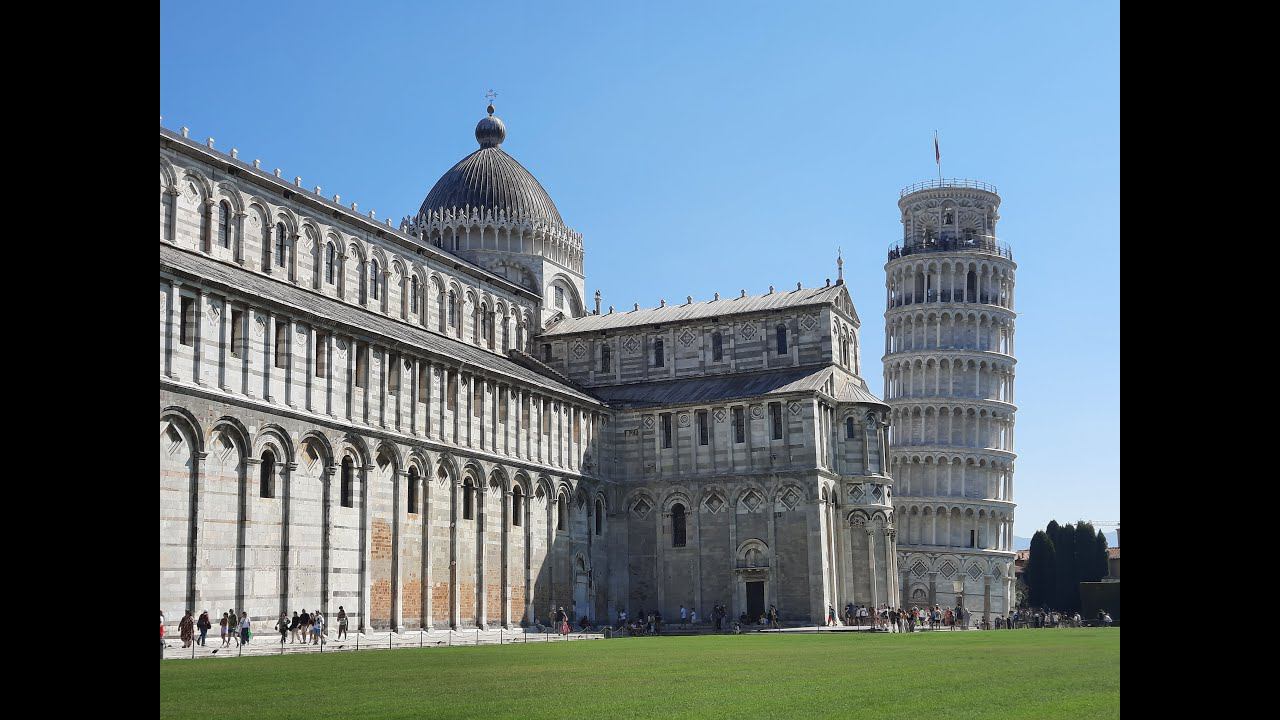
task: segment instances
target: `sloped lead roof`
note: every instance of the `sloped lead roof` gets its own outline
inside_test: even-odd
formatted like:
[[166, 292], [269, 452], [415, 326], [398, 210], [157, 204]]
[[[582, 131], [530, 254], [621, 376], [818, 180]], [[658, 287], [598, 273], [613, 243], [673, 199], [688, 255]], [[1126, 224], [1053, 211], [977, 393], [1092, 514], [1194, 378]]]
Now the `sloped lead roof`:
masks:
[[[834, 370], [830, 365], [824, 365], [713, 377], [702, 377], [590, 388], [589, 392], [613, 407], [632, 408], [710, 403], [788, 393], [818, 391], [824, 388]], [[859, 380], [851, 378], [836, 387], [836, 399], [841, 402], [869, 403], [884, 406], [883, 402], [862, 387]]]
[[820, 288], [775, 292], [767, 294], [697, 302], [678, 305], [564, 319], [541, 335], [545, 337], [595, 331], [601, 331], [631, 326], [670, 323], [753, 312], [832, 303], [840, 293], [846, 292], [844, 284]]

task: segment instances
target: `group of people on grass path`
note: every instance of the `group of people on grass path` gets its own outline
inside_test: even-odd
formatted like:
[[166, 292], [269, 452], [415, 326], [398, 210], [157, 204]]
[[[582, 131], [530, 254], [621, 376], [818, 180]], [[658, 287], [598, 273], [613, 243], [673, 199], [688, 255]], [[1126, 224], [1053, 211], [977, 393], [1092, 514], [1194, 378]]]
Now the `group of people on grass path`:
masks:
[[[292, 618], [282, 612], [274, 628], [280, 632], [280, 644], [296, 643], [317, 645], [325, 642], [325, 616], [319, 611], [308, 613], [305, 608], [300, 613], [295, 611]], [[249, 644], [253, 635], [252, 622], [245, 610], [237, 614], [234, 609], [228, 609], [219, 620], [221, 648], [236, 647]], [[187, 610], [178, 625], [182, 648], [189, 648], [194, 645], [207, 646], [207, 635], [212, 626], [209, 611], [203, 611], [197, 619], [191, 610]], [[348, 618], [343, 607], [339, 605], [338, 620], [338, 640], [346, 639], [348, 630]], [[163, 609], [160, 613], [160, 628], [161, 650], [168, 646], [165, 642], [166, 622]]]

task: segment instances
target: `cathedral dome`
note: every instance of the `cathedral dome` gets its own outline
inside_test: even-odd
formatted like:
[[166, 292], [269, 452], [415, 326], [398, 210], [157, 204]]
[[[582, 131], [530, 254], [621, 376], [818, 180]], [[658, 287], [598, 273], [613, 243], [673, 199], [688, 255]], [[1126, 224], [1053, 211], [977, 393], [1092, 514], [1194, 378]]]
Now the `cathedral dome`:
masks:
[[491, 104], [487, 109], [489, 114], [476, 125], [475, 136], [481, 147], [460, 161], [443, 175], [429, 192], [420, 209], [421, 214], [468, 207], [495, 212], [505, 211], [507, 216], [545, 222], [557, 228], [565, 228], [562, 219], [552, 200], [537, 180], [518, 162], [499, 147], [506, 137], [506, 128], [501, 119], [493, 115], [494, 109]]

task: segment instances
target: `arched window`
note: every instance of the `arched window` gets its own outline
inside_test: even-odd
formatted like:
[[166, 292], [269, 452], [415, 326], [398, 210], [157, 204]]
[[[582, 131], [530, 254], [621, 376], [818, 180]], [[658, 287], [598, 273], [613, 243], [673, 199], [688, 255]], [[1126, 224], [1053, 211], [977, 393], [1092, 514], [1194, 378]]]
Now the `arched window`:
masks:
[[197, 198], [199, 205], [198, 215], [199, 219], [198, 236], [197, 240], [199, 249], [204, 250], [207, 248], [206, 242], [209, 242], [209, 226], [211, 218], [210, 216], [211, 210], [210, 205]]
[[518, 485], [513, 488], [512, 497], [512, 511], [511, 524], [516, 527], [521, 526], [523, 511], [523, 503], [524, 501], [522, 488]]
[[271, 225], [262, 217], [263, 222], [262, 229], [262, 249], [263, 255], [262, 270], [269, 272], [271, 263], [272, 246], [271, 239]]
[[564, 531], [568, 529], [568, 517], [567, 498], [564, 493], [560, 493], [557, 498], [557, 530]]
[[447, 310], [447, 321], [448, 327], [456, 330], [457, 326], [457, 299], [455, 291], [450, 290], [448, 295]]
[[265, 450], [261, 458], [260, 479], [260, 497], [265, 498], [274, 498], [275, 473], [276, 463], [275, 457], [271, 450]]
[[464, 481], [463, 494], [463, 519], [472, 520], [474, 516], [473, 508], [475, 488], [470, 478]]
[[341, 494], [340, 502], [343, 507], [354, 507], [353, 497], [354, 473], [352, 458], [348, 456], [343, 459], [341, 467]]
[[172, 232], [174, 224], [173, 221], [175, 210], [175, 201], [176, 196], [166, 190], [162, 194], [163, 224], [163, 235], [166, 240], [173, 241], [173, 236]]
[[841, 356], [842, 364], [847, 367], [850, 363], [849, 352], [849, 341], [846, 339], [841, 339]]
[[787, 344], [787, 333], [785, 325], [780, 323], [776, 327], [776, 341], [777, 353], [781, 355], [788, 353]]
[[376, 259], [370, 261], [370, 297], [375, 300], [379, 299], [379, 265]]
[[231, 246], [231, 228], [230, 217], [231, 213], [229, 204], [224, 200], [219, 205], [219, 235], [221, 246], [229, 249]]
[[286, 237], [286, 226], [282, 223], [277, 223], [276, 230], [275, 253], [276, 253], [275, 264], [279, 267], [286, 267], [287, 240]]
[[336, 249], [333, 243], [328, 243], [326, 250], [326, 282], [331, 285], [335, 284], [336, 270]]
[[479, 310], [480, 318], [480, 337], [492, 347], [490, 332], [490, 324], [487, 303], [482, 303]]
[[595, 524], [594, 531], [597, 536], [602, 535], [603, 517], [603, 502], [597, 499], [595, 503], [594, 526]]
[[677, 504], [672, 507], [672, 515], [673, 547], [685, 547], [686, 543], [686, 520], [685, 507], [681, 504]]
[[664, 343], [662, 339], [654, 340], [653, 361], [654, 367], [663, 367], [665, 363]]
[[410, 312], [415, 313], [419, 311], [419, 282], [417, 276], [415, 275], [411, 277], [411, 297]]
[[713, 362], [718, 362], [723, 360], [723, 338], [721, 332], [717, 331], [712, 333], [712, 358]]
[[854, 418], [848, 417], [845, 422], [846, 439], [855, 439], [855, 434], [856, 428]]
[[417, 514], [419, 475], [416, 467], [410, 467], [408, 474], [407, 512], [413, 514]]
[[603, 345], [601, 349], [600, 372], [611, 372], [611, 351], [609, 345]]

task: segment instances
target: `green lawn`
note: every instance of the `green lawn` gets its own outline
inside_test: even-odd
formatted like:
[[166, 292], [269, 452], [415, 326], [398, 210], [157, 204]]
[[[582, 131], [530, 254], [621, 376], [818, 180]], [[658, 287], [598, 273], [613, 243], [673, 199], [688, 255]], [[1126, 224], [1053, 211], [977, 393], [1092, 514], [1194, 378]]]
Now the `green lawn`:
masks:
[[1118, 718], [1120, 705], [1120, 629], [1082, 629], [886, 634], [772, 635], [634, 638], [542, 644], [173, 661], [160, 663], [161, 716], [165, 718], [416, 718], [429, 717], [592, 718], [696, 717], [700, 718], [821, 717], [860, 718]]

